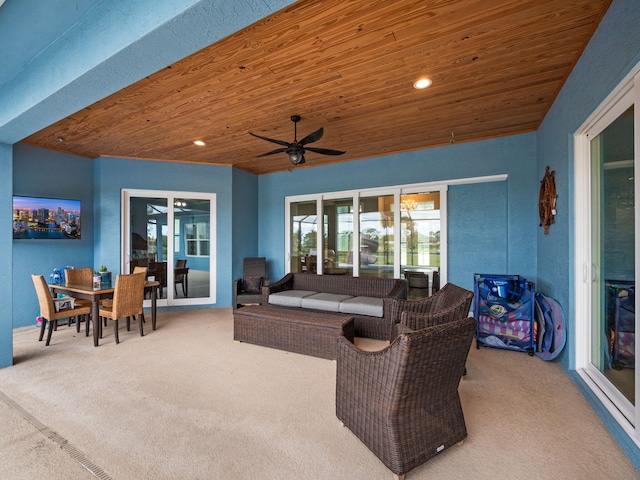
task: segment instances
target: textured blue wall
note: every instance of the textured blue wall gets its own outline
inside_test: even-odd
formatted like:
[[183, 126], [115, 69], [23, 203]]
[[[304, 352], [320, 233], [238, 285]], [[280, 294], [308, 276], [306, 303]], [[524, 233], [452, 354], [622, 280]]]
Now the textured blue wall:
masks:
[[228, 306], [231, 302], [231, 275], [233, 246], [232, 237], [232, 169], [228, 167], [167, 162], [140, 161], [112, 158], [100, 158], [95, 160], [95, 195], [94, 199], [96, 215], [95, 230], [95, 264], [114, 265], [113, 272], [121, 266], [120, 243], [121, 189], [141, 189], [150, 190], [216, 193], [216, 270], [217, 282], [216, 301], [217, 305]]
[[[556, 172], [555, 176], [558, 197], [557, 206], [558, 213], [548, 236], [538, 231], [537, 248], [538, 280], [539, 288], [559, 301], [563, 307], [567, 318], [567, 345], [559, 359], [564, 368], [570, 370], [575, 368], [575, 353], [574, 254], [574, 193], [573, 134], [640, 59], [640, 8], [637, 0], [613, 0], [609, 9], [537, 132], [538, 161], [537, 178], [541, 179], [547, 164]], [[595, 404], [596, 410], [636, 466], [640, 467], [640, 451], [612, 418]]]
[[13, 326], [17, 327], [35, 324], [35, 319], [39, 310], [34, 288], [30, 275], [34, 273], [44, 275], [46, 279], [54, 269], [71, 265], [77, 267], [95, 267], [93, 253], [94, 244], [93, 223], [93, 160], [17, 143], [14, 147], [13, 178], [13, 190], [16, 195], [77, 199], [81, 200], [82, 216], [82, 236], [80, 240], [13, 240]]
[[13, 161], [12, 146], [0, 142], [0, 170], [3, 174], [0, 178], [0, 305], [0, 311], [6, 313], [0, 316], [0, 368], [9, 366], [13, 364], [13, 341], [12, 330], [13, 326], [12, 315], [6, 315], [7, 312], [12, 312], [13, 306], [12, 283], [13, 279], [12, 270], [12, 235], [11, 231], [12, 215], [12, 181]]
[[[232, 231], [233, 245], [232, 272], [232, 279], [242, 278], [243, 258], [259, 256], [258, 249], [258, 176], [238, 169], [233, 169]], [[231, 284], [225, 278], [224, 282]]]
[[[476, 225], [481, 214], [487, 225], [501, 226], [507, 249], [504, 253], [505, 267], [508, 271], [482, 273], [517, 273], [535, 281], [536, 265], [537, 194], [535, 134], [531, 133], [400, 154], [314, 168], [306, 168], [259, 177], [259, 223], [260, 253], [270, 260], [269, 275], [271, 279], [281, 278], [285, 270], [284, 236], [285, 232], [284, 213], [286, 196], [458, 179], [491, 175], [507, 174], [506, 191], [498, 193], [499, 206], [493, 210], [491, 190], [484, 187], [482, 197], [471, 196], [463, 201], [461, 196], [466, 189], [460, 186], [452, 187], [453, 193], [462, 203], [453, 203], [454, 234], [464, 225]], [[463, 267], [455, 262], [450, 265], [449, 277], [468, 287], [472, 287], [472, 276], [468, 273], [485, 266], [483, 258], [487, 255], [484, 243], [478, 241], [479, 232], [475, 235], [457, 235], [456, 251], [449, 251], [449, 257], [453, 259], [458, 251], [470, 260]], [[471, 209], [471, 202], [481, 211]], [[313, 165], [311, 156], [306, 163]]]

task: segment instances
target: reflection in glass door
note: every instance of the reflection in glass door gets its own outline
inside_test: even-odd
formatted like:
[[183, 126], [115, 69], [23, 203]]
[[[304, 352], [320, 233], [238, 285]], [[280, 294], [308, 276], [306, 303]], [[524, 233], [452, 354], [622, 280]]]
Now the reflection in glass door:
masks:
[[440, 238], [441, 230], [440, 211], [440, 191], [402, 194], [400, 198], [401, 220], [401, 268], [405, 278], [409, 281], [410, 292], [415, 298], [429, 295], [439, 289], [440, 277]]
[[389, 195], [367, 196], [359, 197], [359, 230], [360, 234], [359, 251], [359, 276], [371, 276], [383, 278], [394, 278], [394, 244], [393, 240], [394, 216], [393, 210], [394, 194]]
[[135, 267], [147, 267], [147, 277], [160, 283], [158, 294], [158, 305], [195, 304], [215, 303], [214, 251], [214, 228], [215, 195], [144, 191], [123, 191], [123, 203], [126, 207], [123, 228], [125, 235], [123, 272], [133, 272]]
[[291, 203], [290, 208], [289, 230], [290, 234], [290, 250], [289, 254], [290, 262], [290, 272], [295, 273], [299, 272], [310, 273], [317, 273], [317, 260], [318, 256], [317, 249], [317, 235], [318, 231], [317, 218], [317, 203], [315, 199], [310, 201], [306, 201]]
[[634, 147], [634, 125], [633, 106], [616, 119], [591, 141], [591, 203], [592, 247], [591, 256], [593, 267], [591, 294], [592, 299], [591, 362], [631, 405], [635, 405], [635, 250]]

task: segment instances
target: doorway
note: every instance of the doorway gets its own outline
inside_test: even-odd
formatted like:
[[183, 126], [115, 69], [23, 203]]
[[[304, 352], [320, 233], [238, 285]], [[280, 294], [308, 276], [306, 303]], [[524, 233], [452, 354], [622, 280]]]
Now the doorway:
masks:
[[215, 303], [215, 195], [189, 192], [168, 192], [133, 190], [123, 190], [123, 219], [122, 272], [133, 272], [135, 267], [147, 268], [147, 278], [161, 283], [158, 292], [158, 305], [198, 305]]

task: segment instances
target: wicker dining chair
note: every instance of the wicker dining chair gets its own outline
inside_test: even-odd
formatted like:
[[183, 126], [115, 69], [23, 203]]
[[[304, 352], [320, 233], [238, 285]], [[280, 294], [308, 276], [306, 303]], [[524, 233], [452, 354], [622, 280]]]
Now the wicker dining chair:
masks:
[[373, 352], [360, 350], [344, 336], [338, 337], [336, 392], [336, 415], [393, 473], [396, 479], [403, 479], [406, 473], [455, 444], [461, 443], [468, 435], [458, 392], [458, 387], [476, 328], [476, 319], [470, 317], [416, 331], [402, 333], [385, 349]]
[[[100, 309], [100, 316], [114, 321], [114, 333], [116, 345], [119, 343], [118, 324], [120, 318], [127, 318], [127, 330], [130, 331], [130, 318], [136, 315], [141, 315], [143, 311], [145, 277], [146, 273], [137, 273], [133, 274], [121, 274], [117, 275], [115, 285], [113, 302], [111, 306], [106, 306]], [[138, 322], [139, 326], [140, 336], [144, 336], [143, 327], [143, 321]]]
[[[188, 274], [184, 273], [179, 273], [174, 275], [174, 293], [177, 297], [177, 285], [181, 284], [182, 286], [183, 297], [187, 297], [187, 284], [188, 279], [186, 278]], [[176, 259], [175, 269], [182, 269], [186, 268], [187, 259]]]
[[39, 341], [42, 341], [44, 335], [46, 323], [49, 323], [48, 332], [46, 342], [47, 347], [50, 343], [52, 334], [58, 319], [73, 317], [77, 317], [81, 315], [90, 315], [91, 311], [91, 306], [79, 305], [72, 308], [63, 310], [56, 312], [53, 298], [42, 275], [31, 274], [39, 303], [40, 315], [42, 320], [40, 330]]
[[240, 305], [256, 303], [261, 305], [262, 301], [262, 296], [261, 287], [265, 284], [266, 268], [266, 257], [256, 257], [254, 258], [244, 258], [243, 263], [243, 277], [233, 280], [232, 300], [233, 310], [236, 310]]
[[[84, 267], [82, 268], [67, 268], [65, 271], [65, 282], [66, 286], [73, 285], [92, 286], [94, 272], [92, 267]], [[83, 316], [78, 318], [75, 318], [76, 330], [78, 334], [80, 331], [80, 323], [82, 319], [85, 319], [85, 325], [86, 334], [88, 337], [89, 329], [89, 322], [86, 321], [89, 317], [87, 316]], [[91, 308], [91, 301], [89, 300], [75, 298], [75, 305], [79, 307], [86, 306]]]

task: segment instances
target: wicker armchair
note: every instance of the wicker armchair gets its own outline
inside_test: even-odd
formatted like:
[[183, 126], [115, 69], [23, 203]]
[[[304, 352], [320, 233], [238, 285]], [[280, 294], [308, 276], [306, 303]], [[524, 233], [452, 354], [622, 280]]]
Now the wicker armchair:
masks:
[[458, 392], [458, 387], [476, 328], [476, 320], [470, 317], [421, 330], [401, 334], [385, 349], [375, 352], [367, 352], [360, 350], [344, 337], [338, 337], [336, 394], [336, 415], [393, 473], [396, 479], [403, 479], [406, 473], [453, 445], [460, 443], [468, 436]]
[[253, 303], [262, 304], [262, 296], [261, 287], [265, 284], [266, 270], [266, 261], [265, 257], [257, 257], [255, 258], [244, 258], [243, 267], [243, 277], [233, 281], [232, 300], [233, 310], [236, 310], [240, 305]]
[[[130, 318], [136, 315], [142, 315], [143, 309], [145, 277], [145, 272], [125, 275], [117, 275], [114, 291], [113, 305], [100, 308], [100, 316], [114, 321], [114, 333], [116, 345], [119, 343], [118, 328], [118, 322], [119, 318], [126, 318], [128, 332], [130, 329]], [[142, 319], [138, 322], [139, 326], [140, 335], [144, 336], [143, 327], [143, 323]]]
[[403, 326], [412, 330], [416, 330], [468, 317], [469, 315], [474, 293], [451, 283], [447, 283], [444, 287], [429, 297], [419, 300], [388, 299], [392, 329], [391, 339], [393, 339], [403, 330]]
[[53, 298], [42, 275], [37, 275], [33, 274], [31, 275], [38, 298], [40, 313], [42, 319], [39, 337], [39, 341], [42, 341], [44, 335], [45, 327], [48, 320], [49, 326], [46, 342], [46, 346], [49, 346], [52, 334], [58, 319], [67, 318], [82, 315], [90, 315], [91, 311], [91, 306], [82, 305], [69, 309], [62, 310], [57, 313], [54, 305]]

